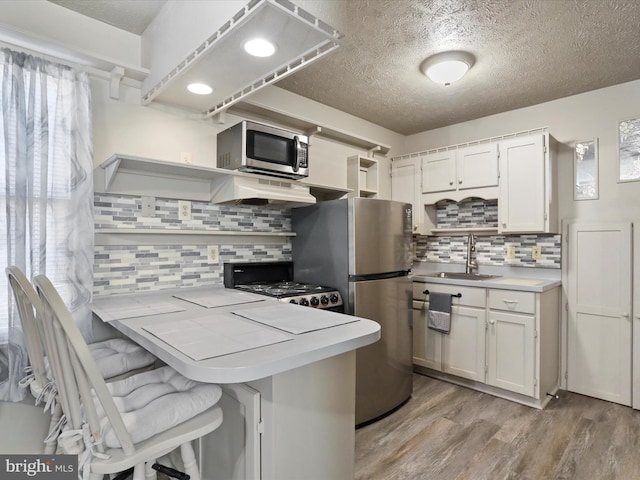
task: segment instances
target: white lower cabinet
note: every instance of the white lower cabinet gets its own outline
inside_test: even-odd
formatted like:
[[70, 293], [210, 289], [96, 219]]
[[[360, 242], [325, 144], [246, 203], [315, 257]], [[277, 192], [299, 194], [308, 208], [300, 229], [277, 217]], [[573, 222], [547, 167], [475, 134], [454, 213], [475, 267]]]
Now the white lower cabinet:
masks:
[[441, 334], [442, 342], [442, 372], [481, 382], [485, 381], [485, 336], [486, 312], [482, 309], [459, 306], [452, 308], [451, 323], [451, 334]]
[[[553, 393], [558, 389], [559, 371], [559, 286], [541, 293], [515, 290], [460, 287], [449, 285], [414, 282], [414, 355], [414, 364], [417, 371], [539, 408], [543, 407], [548, 400], [547, 393]], [[428, 295], [423, 294], [424, 290], [455, 294], [462, 293], [461, 298], [452, 298], [451, 333], [447, 335], [427, 329]]]

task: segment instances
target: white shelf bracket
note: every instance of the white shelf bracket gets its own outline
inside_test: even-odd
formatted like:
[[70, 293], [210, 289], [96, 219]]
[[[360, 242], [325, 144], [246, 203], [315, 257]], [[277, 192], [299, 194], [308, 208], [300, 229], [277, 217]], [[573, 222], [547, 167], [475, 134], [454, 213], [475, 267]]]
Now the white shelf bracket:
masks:
[[305, 134], [309, 137], [319, 134], [322, 132], [322, 127], [320, 126], [315, 126], [305, 131]]
[[382, 151], [382, 147], [379, 145], [376, 146], [368, 151], [368, 155], [372, 157], [375, 153], [378, 153]]
[[222, 125], [226, 124], [226, 109], [220, 111], [213, 116], [212, 119], [214, 123]]
[[122, 79], [124, 75], [124, 68], [117, 66], [111, 70], [110, 75], [110, 98], [112, 99], [119, 100], [120, 96], [120, 84]]

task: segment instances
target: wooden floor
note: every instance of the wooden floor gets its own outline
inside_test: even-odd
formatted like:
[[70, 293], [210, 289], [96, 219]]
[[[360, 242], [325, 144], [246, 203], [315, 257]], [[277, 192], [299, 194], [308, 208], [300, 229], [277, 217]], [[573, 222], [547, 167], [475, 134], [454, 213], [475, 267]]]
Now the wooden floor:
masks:
[[356, 431], [356, 479], [397, 480], [418, 479], [422, 480], [501, 479], [539, 480], [554, 479], [599, 480], [611, 479], [626, 480], [640, 479], [640, 412], [627, 407], [563, 391], [559, 392], [560, 399], [551, 401], [543, 411], [538, 410], [414, 373], [413, 396], [405, 406], [386, 418]]

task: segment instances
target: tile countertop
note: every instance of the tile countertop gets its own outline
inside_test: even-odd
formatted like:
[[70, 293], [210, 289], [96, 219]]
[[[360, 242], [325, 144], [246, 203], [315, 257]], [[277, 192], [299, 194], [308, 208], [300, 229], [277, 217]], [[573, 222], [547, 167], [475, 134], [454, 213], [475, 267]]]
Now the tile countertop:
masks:
[[414, 281], [426, 283], [433, 283], [474, 287], [524, 291], [540, 293], [561, 285], [561, 271], [557, 269], [539, 269], [499, 267], [492, 267], [480, 268], [478, 273], [484, 274], [499, 275], [499, 277], [485, 280], [472, 280], [432, 277], [428, 275], [438, 272], [463, 272], [463, 265], [444, 264], [425, 262], [418, 262], [413, 265], [411, 275]]

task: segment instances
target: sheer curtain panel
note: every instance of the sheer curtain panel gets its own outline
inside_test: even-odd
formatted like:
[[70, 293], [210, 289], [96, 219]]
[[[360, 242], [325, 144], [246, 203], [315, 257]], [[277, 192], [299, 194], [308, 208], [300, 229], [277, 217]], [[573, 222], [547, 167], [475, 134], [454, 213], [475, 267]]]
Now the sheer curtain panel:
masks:
[[8, 49], [0, 49], [0, 81], [2, 100], [2, 111], [0, 115], [0, 247], [3, 274], [0, 278], [0, 400], [17, 401], [26, 397], [26, 389], [18, 388], [18, 382], [25, 374], [28, 362], [23, 336], [4, 270], [8, 265], [16, 265], [30, 278], [40, 274], [46, 274], [59, 290], [84, 335], [91, 340], [91, 313], [89, 307], [93, 285], [93, 199], [91, 119], [91, 100], [88, 76], [85, 72]]

